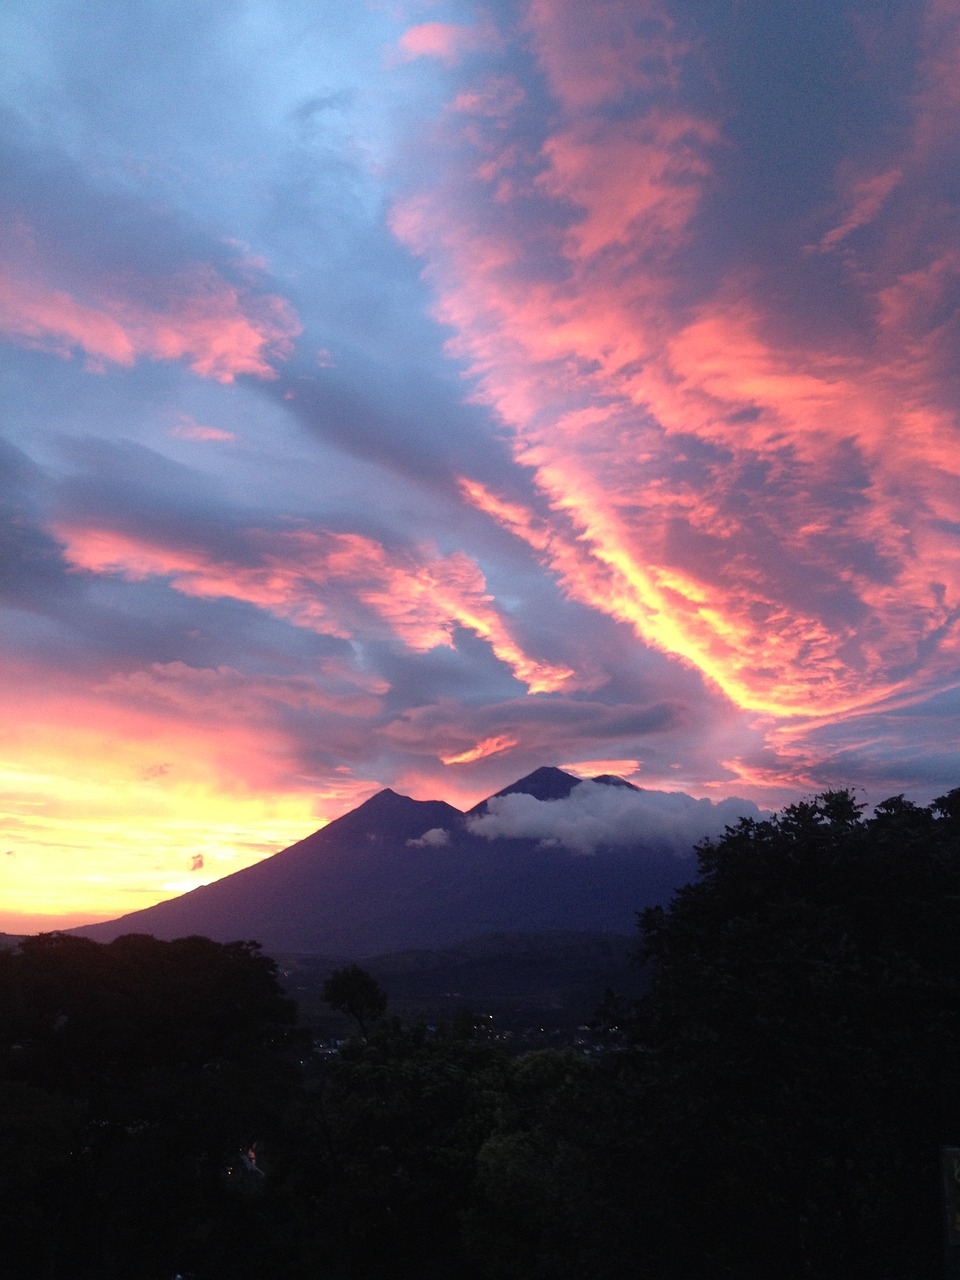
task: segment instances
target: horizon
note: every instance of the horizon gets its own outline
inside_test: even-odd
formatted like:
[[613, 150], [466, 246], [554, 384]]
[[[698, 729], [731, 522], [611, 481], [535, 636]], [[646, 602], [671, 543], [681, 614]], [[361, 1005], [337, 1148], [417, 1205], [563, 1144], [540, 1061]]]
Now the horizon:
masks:
[[[65, 931], [91, 924], [107, 923], [129, 912], [115, 912], [107, 915], [86, 913], [57, 915], [13, 913], [0, 909], [0, 933], [29, 936], [37, 933]], [[550, 814], [535, 821], [535, 828], [545, 822], [546, 830], [529, 830], [530, 810], [498, 816], [495, 822], [486, 824], [490, 827], [489, 836], [507, 834], [541, 837], [548, 835], [562, 844], [567, 843], [561, 833], [564, 817], [569, 817], [569, 810], [559, 799], [546, 799], [537, 803], [549, 806]], [[615, 843], [626, 843], [624, 836], [616, 831], [617, 823], [622, 825], [625, 794], [620, 788], [610, 788], [612, 805], [605, 816], [590, 811], [585, 815], [592, 822], [595, 840], [598, 819]], [[349, 809], [334, 815], [311, 831], [301, 834], [293, 844], [320, 832], [332, 822], [353, 812], [378, 796], [388, 793], [399, 799], [428, 803], [443, 799], [436, 796], [414, 797], [395, 792], [392, 788], [380, 788]], [[682, 834], [684, 826], [689, 827], [689, 817], [683, 818], [678, 812], [670, 822], [676, 842], [691, 849], [694, 841], [709, 833], [696, 825], [688, 840]], [[527, 781], [535, 774], [545, 771], [566, 773], [578, 782], [595, 782], [596, 778], [578, 775], [571, 769], [560, 766], [540, 766], [529, 775], [511, 780], [503, 785], [508, 788]], [[661, 801], [673, 799], [680, 801], [694, 800], [687, 793], [650, 791], [634, 786], [627, 799], [634, 799], [636, 795]], [[730, 816], [723, 806], [740, 805], [738, 812], [751, 813], [752, 806], [732, 798], [716, 803], [708, 801], [718, 815]], [[235, 868], [221, 877], [205, 877], [182, 892], [212, 884], [244, 868]], [[497, 794], [478, 796], [474, 803], [463, 809], [453, 806], [463, 817], [482, 800], [496, 801]], [[266, 861], [286, 851], [287, 847], [270, 852], [257, 861]], [[656, 812], [641, 818], [641, 822], [656, 821]], [[183, 894], [174, 893], [157, 901], [170, 901]], [[569, 846], [571, 852], [584, 852], [575, 845]], [[634, 816], [631, 830], [636, 828], [638, 819]], [[129, 908], [135, 911], [152, 903]], [[662, 836], [662, 823], [657, 824]]]
[[256, 864], [385, 788], [466, 808], [550, 758], [585, 776], [613, 773], [639, 786], [716, 801], [736, 795], [768, 811], [827, 789], [850, 788], [870, 806], [899, 793], [924, 805], [960, 783], [960, 478], [956, 341], [960, 328], [960, 199], [954, 189], [960, 15], [936, 0], [886, 15], [860, 0], [791, 8], [687, 1], [405, 0], [393, 7], [299, 0], [116, 6], [91, 25], [79, 0], [12, 0], [0, 14], [7, 58], [0, 96], [0, 208], [10, 232], [0, 250], [0, 373], [8, 415], [0, 431], [0, 842], [2, 918], [111, 919]]

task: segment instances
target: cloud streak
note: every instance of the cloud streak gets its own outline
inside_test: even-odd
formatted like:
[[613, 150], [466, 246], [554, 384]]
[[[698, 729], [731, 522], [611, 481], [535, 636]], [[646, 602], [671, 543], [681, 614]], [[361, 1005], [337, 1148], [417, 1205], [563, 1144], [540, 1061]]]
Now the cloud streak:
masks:
[[425, 652], [438, 646], [453, 647], [455, 628], [466, 628], [489, 644], [494, 654], [534, 693], [562, 688], [575, 675], [571, 669], [533, 660], [520, 649], [488, 592], [479, 568], [459, 552], [445, 557], [427, 548], [389, 548], [362, 534], [317, 530], [241, 530], [238, 539], [242, 560], [213, 559], [203, 548], [147, 542], [122, 532], [62, 525], [55, 529], [71, 566], [95, 573], [115, 573], [134, 581], [160, 575], [184, 595], [241, 600], [320, 633], [346, 639], [385, 630], [413, 652]]
[[[462, 94], [448, 129], [450, 165], [444, 181], [397, 204], [396, 232], [428, 261], [440, 317], [457, 331], [452, 347], [468, 363], [481, 395], [512, 430], [516, 460], [530, 469], [551, 514], [537, 518], [464, 478], [467, 495], [537, 551], [573, 596], [629, 624], [639, 639], [692, 664], [739, 706], [776, 716], [841, 716], [922, 691], [931, 679], [949, 679], [955, 661], [958, 588], [954, 513], [957, 466], [946, 423], [955, 410], [939, 352], [953, 323], [954, 249], [914, 265], [921, 241], [904, 242], [899, 223], [927, 216], [934, 139], [924, 160], [909, 159], [937, 101], [947, 110], [953, 94], [934, 67], [893, 166], [850, 183], [846, 212], [822, 236], [821, 247], [848, 255], [832, 282], [836, 308], [859, 306], [864, 323], [837, 340], [809, 322], [785, 291], [788, 276], [808, 292], [824, 274], [799, 241], [784, 246], [786, 263], [747, 261], [717, 239], [717, 205], [744, 148], [702, 92], [702, 71], [723, 76], [722, 48], [715, 59], [663, 8], [633, 23], [618, 6], [597, 4], [588, 27], [574, 31], [553, 5], [538, 2], [526, 11], [532, 47], [557, 111], [535, 146], [520, 102], [493, 119], [477, 112], [464, 130]], [[922, 180], [912, 200], [903, 186], [906, 172]], [[868, 226], [875, 236], [858, 251], [853, 242]], [[943, 14], [930, 8], [928, 21], [943, 26]]]
[[270, 360], [282, 359], [291, 349], [291, 341], [300, 327], [291, 309], [281, 298], [245, 296], [202, 266], [190, 274], [164, 283], [170, 299], [151, 303], [110, 290], [96, 289], [88, 301], [52, 286], [8, 275], [0, 278], [0, 330], [14, 340], [67, 358], [78, 348], [94, 372], [111, 363], [129, 366], [142, 357], [155, 360], [183, 359], [195, 373], [227, 384], [243, 373], [272, 379], [276, 374]]

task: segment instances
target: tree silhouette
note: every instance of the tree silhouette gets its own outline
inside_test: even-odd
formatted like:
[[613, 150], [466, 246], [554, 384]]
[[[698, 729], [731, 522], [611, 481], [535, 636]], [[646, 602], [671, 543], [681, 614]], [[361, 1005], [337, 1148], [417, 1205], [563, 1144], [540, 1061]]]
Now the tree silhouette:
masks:
[[0, 1220], [4, 1242], [4, 1277], [111, 1277], [121, 1280], [166, 1280], [178, 1270], [195, 1272], [212, 1250], [231, 1245], [228, 1171], [239, 1152], [278, 1133], [285, 1103], [296, 1085], [289, 1041], [295, 1010], [279, 988], [275, 965], [252, 943], [221, 944], [197, 937], [166, 942], [133, 934], [104, 945], [60, 933], [27, 938], [0, 963]]
[[960, 790], [923, 808], [895, 796], [868, 818], [850, 793], [838, 790], [790, 807], [768, 821], [746, 820], [698, 848], [700, 879], [678, 891], [670, 907], [642, 913], [643, 955], [653, 966], [652, 988], [639, 1007], [633, 1030], [645, 1091], [654, 1102], [643, 1138], [649, 1158], [662, 1168], [650, 1208], [654, 1218], [673, 1223], [666, 1274], [680, 1276], [706, 1264], [721, 1274], [814, 1275], [910, 1280], [936, 1272], [941, 1248], [936, 1173], [938, 1145], [960, 1135], [960, 1093], [956, 1086], [960, 1045]]
[[356, 1022], [361, 1036], [367, 1037], [369, 1024], [383, 1017], [387, 1004], [387, 997], [371, 974], [358, 965], [350, 965], [335, 970], [324, 983], [322, 991], [323, 998], [333, 1009], [344, 1013]]

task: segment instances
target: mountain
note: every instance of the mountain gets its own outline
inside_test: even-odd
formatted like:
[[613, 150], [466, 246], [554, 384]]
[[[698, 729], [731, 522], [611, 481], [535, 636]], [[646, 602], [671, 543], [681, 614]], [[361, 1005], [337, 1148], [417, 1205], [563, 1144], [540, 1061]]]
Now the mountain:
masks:
[[[502, 931], [565, 930], [632, 933], [637, 909], [668, 901], [674, 890], [693, 875], [694, 861], [657, 833], [628, 843], [601, 843], [586, 853], [556, 839], [499, 831], [487, 839], [483, 824], [504, 824], [506, 809], [522, 807], [522, 817], [559, 818], [575, 799], [622, 801], [624, 787], [650, 797], [615, 777], [594, 778], [595, 789], [583, 792], [581, 780], [558, 769], [544, 767], [463, 813], [442, 801], [418, 801], [386, 789], [308, 837], [257, 864], [181, 896], [101, 924], [71, 931], [104, 942], [126, 933], [147, 933], [165, 939], [198, 933], [220, 941], [256, 939], [271, 953], [312, 953], [354, 959], [394, 951], [451, 946], [471, 937]], [[579, 803], [575, 839], [582, 841], [583, 817]]]
[[[568, 798], [575, 786], [582, 780], [555, 767], [541, 767], [482, 801], [467, 812], [474, 814], [487, 812], [491, 800], [515, 794], [527, 794], [542, 802]], [[626, 786], [632, 785], [621, 779], [616, 780]], [[608, 775], [606, 779], [597, 778], [593, 781], [607, 781]]]

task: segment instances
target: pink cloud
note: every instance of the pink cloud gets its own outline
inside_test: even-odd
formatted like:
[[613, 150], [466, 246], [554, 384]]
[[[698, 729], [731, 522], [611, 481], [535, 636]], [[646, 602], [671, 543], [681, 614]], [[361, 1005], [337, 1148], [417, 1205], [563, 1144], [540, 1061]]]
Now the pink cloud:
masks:
[[688, 48], [675, 32], [673, 20], [663, 5], [651, 0], [640, 6], [615, 5], [606, 0], [582, 0], [574, 6], [563, 0], [530, 0], [527, 23], [530, 36], [554, 97], [569, 112], [589, 111], [628, 94], [675, 87]]
[[292, 339], [302, 330], [289, 304], [281, 297], [252, 295], [230, 285], [209, 268], [198, 267], [191, 273], [171, 282], [168, 301], [162, 310], [117, 308], [125, 316], [138, 351], [152, 359], [184, 359], [195, 373], [226, 383], [243, 373], [271, 379], [277, 375], [269, 361], [282, 359], [292, 351]]
[[130, 366], [139, 359], [184, 360], [195, 373], [227, 384], [243, 373], [269, 379], [276, 376], [271, 362], [287, 357], [302, 326], [285, 299], [231, 284], [210, 266], [197, 263], [164, 279], [151, 280], [105, 275], [100, 279], [72, 280], [67, 288], [54, 278], [30, 229], [21, 224], [14, 228], [8, 263], [0, 263], [0, 332], [17, 342], [68, 357], [75, 351], [83, 352], [93, 370], [112, 364]]
[[355, 690], [331, 692], [321, 680], [305, 677], [253, 677], [228, 667], [197, 668], [180, 661], [154, 664], [146, 668], [112, 676], [94, 689], [98, 695], [158, 716], [188, 719], [199, 714], [207, 726], [237, 723], [249, 727], [270, 725], [278, 708], [287, 707], [357, 718], [375, 716], [382, 706], [380, 698]]
[[195, 422], [183, 415], [181, 421], [171, 428], [170, 434], [176, 438], [204, 442], [217, 442], [234, 443], [238, 438], [235, 433]]
[[922, 59], [916, 78], [913, 97], [914, 115], [909, 154], [915, 165], [927, 166], [939, 155], [945, 162], [952, 165], [957, 128], [960, 123], [960, 87], [956, 73], [960, 51], [960, 28], [955, 0], [925, 0], [920, 19], [920, 48]]
[[407, 29], [400, 38], [399, 47], [405, 59], [410, 60], [422, 57], [436, 58], [450, 65], [459, 61], [463, 54], [483, 46], [489, 39], [489, 34], [475, 26], [463, 25], [434, 21], [416, 25]]
[[891, 194], [903, 179], [903, 173], [898, 167], [868, 178], [860, 179], [852, 183], [846, 199], [847, 211], [841, 222], [822, 237], [818, 245], [823, 252], [832, 251], [851, 233], [873, 222], [880, 212]]
[[249, 529], [245, 536], [250, 548], [249, 562], [216, 560], [200, 547], [162, 545], [123, 531], [63, 524], [55, 530], [64, 543], [66, 557], [76, 568], [98, 573], [114, 573], [139, 582], [153, 576], [166, 576], [175, 589], [191, 596], [240, 599], [310, 630], [341, 637], [391, 635], [415, 653], [438, 647], [454, 647], [456, 627], [466, 628], [487, 642], [497, 657], [533, 692], [552, 690], [569, 685], [575, 674], [568, 668], [530, 657], [516, 640], [509, 622], [489, 594], [480, 568], [460, 551], [444, 555], [424, 546], [411, 551], [389, 547], [362, 535], [301, 529], [281, 532]]
[[549, 166], [537, 181], [549, 194], [569, 202], [585, 212], [571, 226], [565, 247], [572, 257], [586, 257], [612, 246], [630, 244], [633, 251], [656, 255], [662, 245], [674, 252], [699, 203], [701, 181], [711, 174], [705, 151], [720, 138], [715, 125], [691, 115], [651, 112], [640, 121], [621, 124], [595, 120], [549, 137], [542, 150]]
[[[940, 224], [937, 203], [911, 197], [910, 179], [936, 182], [935, 102], [951, 117], [957, 95], [932, 51], [926, 91], [914, 103], [928, 158], [903, 154], [871, 175], [840, 183], [845, 212], [819, 239], [822, 249], [843, 248], [868, 323], [841, 336], [804, 322], [758, 268], [733, 263], [701, 282], [688, 265], [711, 232], [703, 213], [731, 152], [720, 123], [683, 101], [684, 70], [701, 58], [654, 5], [635, 23], [629, 10], [597, 0], [585, 15], [553, 0], [534, 0], [528, 11], [528, 33], [558, 107], [549, 134], [533, 158], [505, 116], [473, 115], [466, 154], [463, 133], [451, 134], [445, 178], [396, 206], [395, 233], [427, 261], [439, 318], [454, 329], [449, 350], [470, 367], [477, 391], [513, 433], [515, 457], [532, 471], [544, 501], [537, 516], [466, 478], [464, 496], [532, 547], [573, 596], [632, 626], [641, 640], [690, 664], [741, 707], [781, 717], [840, 716], [925, 689], [956, 660], [960, 575], [951, 528], [960, 518], [956, 487], [960, 462], [953, 446], [960, 281], [953, 247], [922, 254], [926, 242], [955, 244], [955, 229]], [[854, 260], [852, 232], [872, 224], [862, 261]], [[640, 95], [628, 115], [610, 109], [628, 95]], [[864, 174], [866, 166], [851, 156], [840, 172]], [[765, 481], [740, 481], [751, 470]]]
[[92, 359], [127, 365], [134, 364], [135, 347], [125, 327], [103, 309], [83, 304], [64, 292], [0, 274], [0, 331], [28, 346], [39, 347], [67, 357], [78, 346]]
[[524, 100], [526, 93], [519, 81], [514, 76], [491, 76], [475, 86], [458, 93], [452, 104], [454, 111], [467, 115], [476, 115], [499, 119], [509, 116]]

